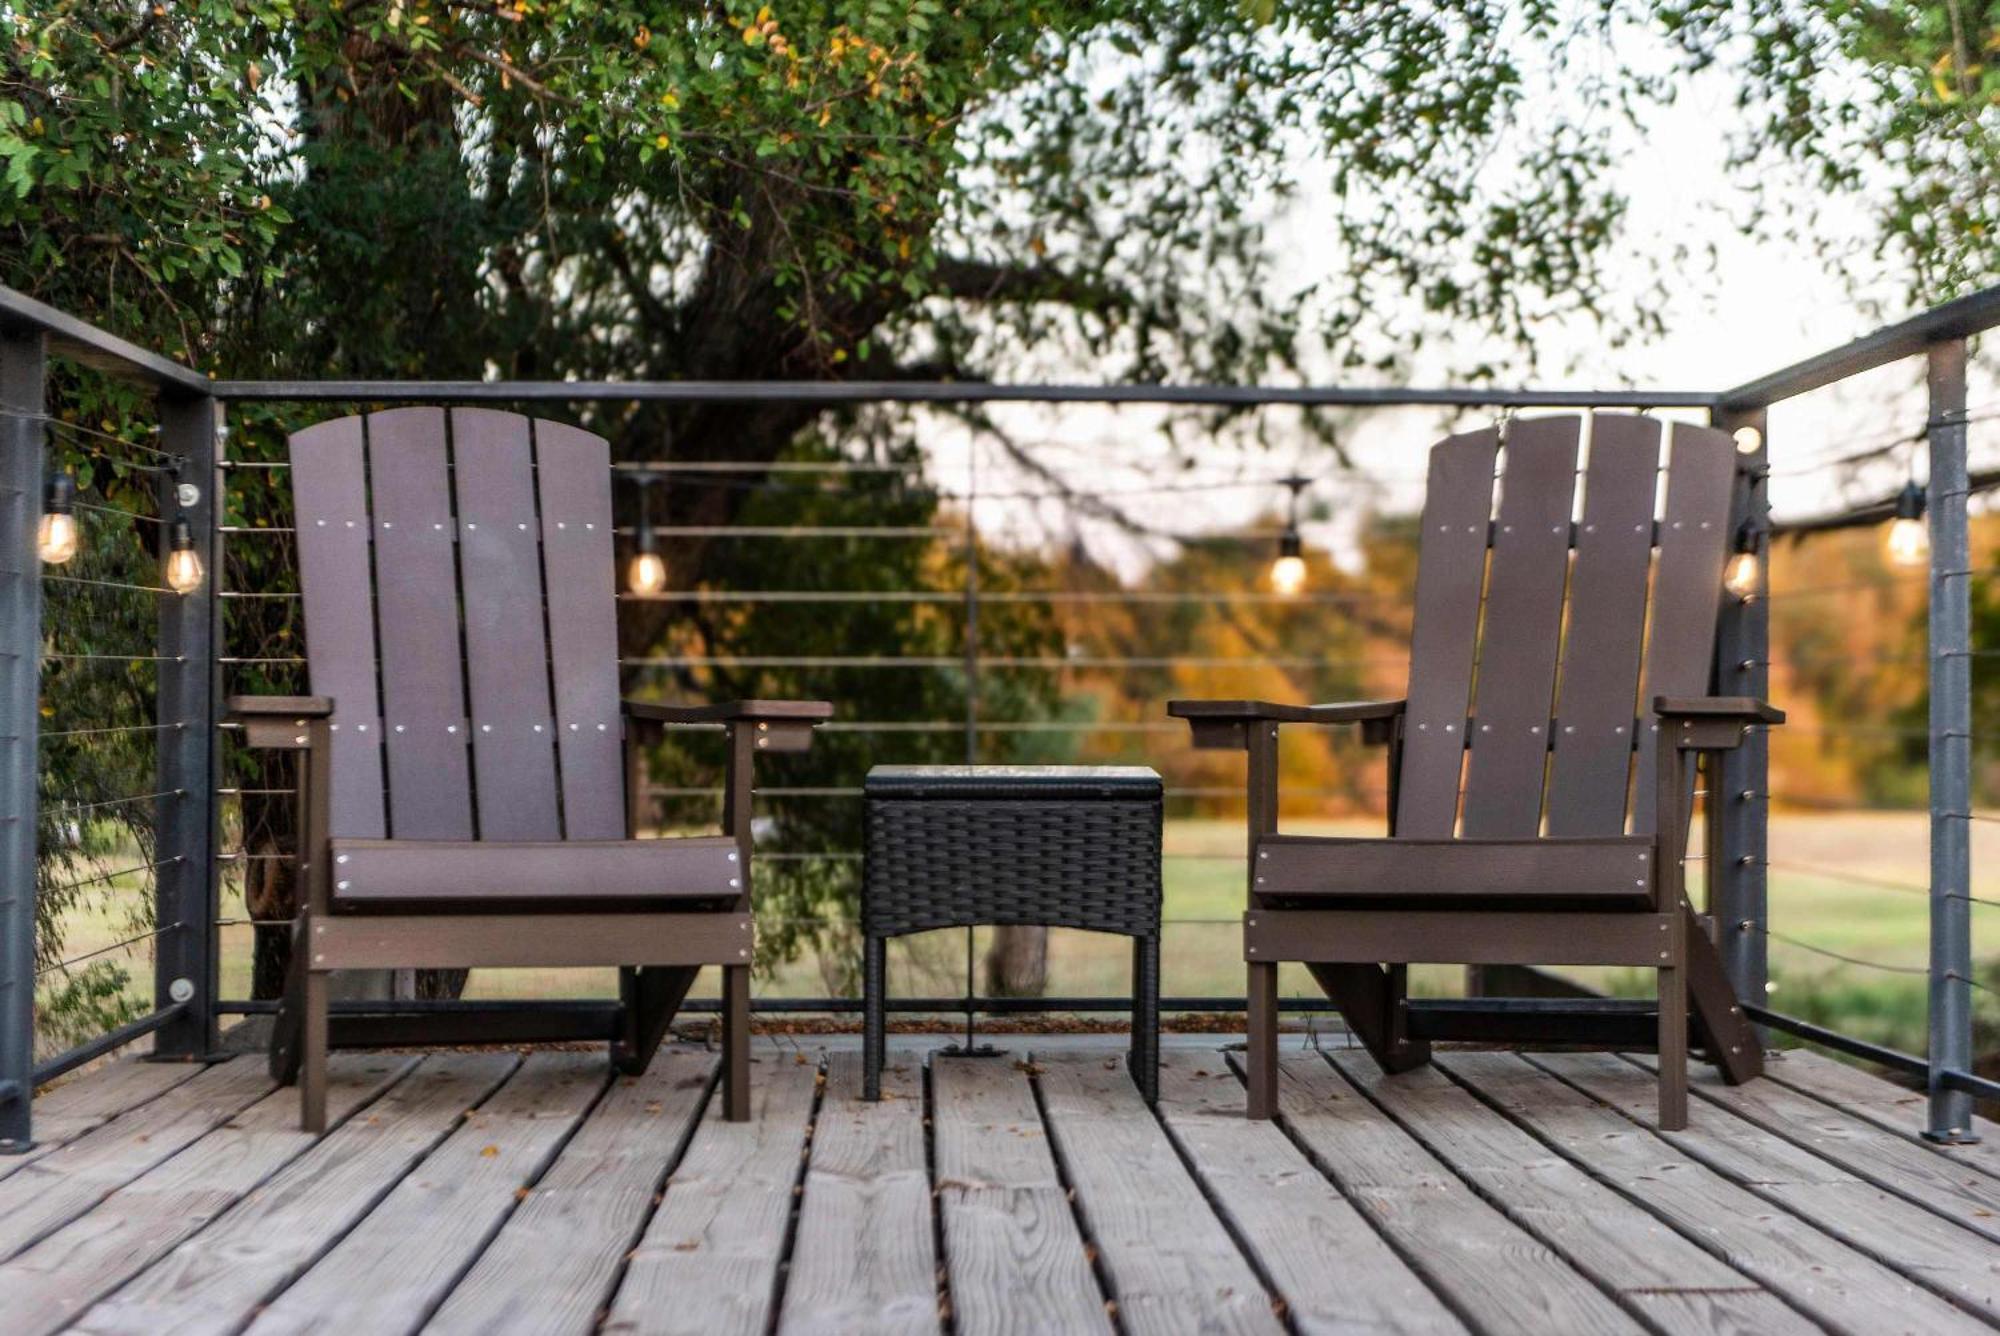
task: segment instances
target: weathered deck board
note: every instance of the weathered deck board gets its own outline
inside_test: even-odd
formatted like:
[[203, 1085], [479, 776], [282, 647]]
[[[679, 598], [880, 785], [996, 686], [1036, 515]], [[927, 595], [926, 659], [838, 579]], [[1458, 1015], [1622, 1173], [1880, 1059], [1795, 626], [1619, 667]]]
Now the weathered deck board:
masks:
[[1362, 1216], [1274, 1123], [1245, 1121], [1245, 1089], [1219, 1054], [1170, 1054], [1162, 1057], [1160, 1112], [1169, 1132], [1202, 1181], [1222, 1215], [1253, 1252], [1279, 1292], [1292, 1325], [1309, 1336], [1345, 1336], [1389, 1332], [1442, 1336], [1465, 1332], [1464, 1327]]
[[476, 1110], [325, 1256], [259, 1314], [249, 1330], [257, 1336], [320, 1331], [400, 1331], [412, 1329], [444, 1299], [516, 1205], [519, 1192], [542, 1174], [555, 1152], [604, 1089], [608, 1074], [602, 1054], [532, 1053], [507, 1083]]
[[556, 1160], [511, 1215], [499, 1233], [424, 1330], [429, 1333], [589, 1333], [608, 1300], [626, 1252], [636, 1240], [661, 1184], [693, 1133], [717, 1065], [708, 1054], [663, 1051], [640, 1078], [618, 1078]]
[[1762, 1199], [1651, 1132], [1652, 1104], [1646, 1104], [1645, 1122], [1636, 1122], [1578, 1090], [1548, 1084], [1547, 1075], [1519, 1056], [1500, 1054], [1447, 1054], [1437, 1060], [1540, 1139], [1669, 1222], [1685, 1236], [1704, 1244], [1820, 1322], [1839, 1330], [1855, 1332], [1968, 1332], [1981, 1328], [1977, 1320], [1815, 1227]]
[[1775, 1082], [1857, 1116], [1951, 1162], [1971, 1167], [2000, 1178], [2000, 1124], [1980, 1117], [1973, 1120], [1981, 1141], [1964, 1145], [1944, 1145], [1924, 1140], [1921, 1134], [1926, 1120], [1927, 1097], [1920, 1091], [1911, 1090], [1820, 1054], [1801, 1049], [1788, 1051], [1767, 1061], [1766, 1074]]
[[689, 1333], [694, 1336], [763, 1332], [768, 1324], [816, 1094], [818, 1066], [766, 1060], [752, 1074], [752, 1118], [745, 1122], [727, 1122], [719, 1099], [714, 1099], [631, 1257], [604, 1330], [619, 1333]]
[[[645, 1079], [612, 1082], [600, 1053], [438, 1054], [423, 1059], [317, 1142], [294, 1130], [295, 1091], [271, 1091], [254, 1059], [218, 1069], [115, 1063], [50, 1093], [40, 1126], [69, 1138], [0, 1179], [25, 1239], [0, 1267], [0, 1332], [45, 1333], [95, 1297], [72, 1330], [123, 1336], [239, 1332], [250, 1326], [443, 1332], [742, 1331], [765, 1333], [1136, 1331], [1283, 1325], [1304, 1333], [1633, 1330], [1790, 1332], [1809, 1322], [1850, 1333], [1983, 1331], [2000, 1322], [1996, 1179], [1969, 1156], [1915, 1140], [1922, 1102], [1866, 1075], [1797, 1054], [1773, 1065], [1787, 1078], [1729, 1091], [1698, 1080], [1692, 1130], [1664, 1138], [1652, 1131], [1654, 1084], [1640, 1059], [1446, 1052], [1432, 1070], [1384, 1078], [1360, 1052], [1288, 1060], [1278, 1124], [1244, 1120], [1242, 1086], [1219, 1049], [1169, 1055], [1157, 1114], [1130, 1090], [1120, 1053], [1052, 1039], [1044, 1063], [948, 1058], [890, 1073], [890, 1101], [858, 1101], [858, 1057], [836, 1039], [823, 1097], [813, 1059], [767, 1051], [754, 1080], [760, 1121], [726, 1124], [710, 1093], [712, 1055], [668, 1048]], [[336, 1081], [335, 1112], [368, 1097], [367, 1078]], [[336, 1066], [379, 1067], [381, 1059], [341, 1056]]]
[[[1893, 1270], [1955, 1302], [2000, 1321], [2000, 1255], [1991, 1242], [1875, 1186], [1847, 1170], [1713, 1106], [1695, 1102], [1686, 1132], [1661, 1134], [1663, 1138], [1707, 1166], [1879, 1260]], [[1632, 1118], [1649, 1117], [1653, 1077], [1642, 1069], [1611, 1054], [1538, 1054], [1535, 1061]]]
[[366, 1111], [329, 1133], [312, 1150], [87, 1313], [75, 1329], [106, 1336], [218, 1336], [239, 1331], [259, 1306], [281, 1291], [358, 1222], [520, 1064], [515, 1056], [488, 1053], [432, 1055]]
[[261, 1065], [242, 1058], [211, 1066], [153, 1100], [119, 1115], [88, 1135], [29, 1163], [0, 1184], [0, 1259], [12, 1257], [97, 1205], [114, 1191], [153, 1168], [274, 1088]]
[[1060, 1154], [1125, 1330], [1142, 1333], [1217, 1332], [1276, 1333], [1282, 1330], [1260, 1278], [1242, 1256], [1180, 1160], [1162, 1127], [1132, 1082], [1122, 1058], [1070, 1055], [1037, 1058], [1038, 1081], [1050, 1134]]
[[1279, 1117], [1310, 1154], [1469, 1324], [1484, 1331], [1526, 1333], [1637, 1332], [1641, 1326], [1579, 1271], [1496, 1209], [1353, 1089], [1319, 1055], [1287, 1058], [1280, 1066]]
[[0, 1179], [5, 1179], [37, 1159], [85, 1135], [123, 1113], [147, 1103], [203, 1071], [204, 1066], [192, 1063], [154, 1062], [125, 1057], [98, 1070], [77, 1075], [36, 1094], [33, 1109], [34, 1146], [22, 1154], [0, 1156]]
[[1007, 1058], [936, 1058], [931, 1062], [933, 1155], [954, 1326], [963, 1336], [1026, 1336], [1046, 1332], [1111, 1332], [1111, 1324], [1025, 1072]]
[[[314, 1144], [317, 1137], [299, 1130], [297, 1093], [281, 1088], [112, 1194], [93, 1209], [0, 1266], [0, 1295], [5, 1297], [5, 1326], [10, 1336], [35, 1336], [56, 1330], [205, 1225]], [[386, 1055], [340, 1055], [329, 1064], [329, 1125], [337, 1125], [406, 1074], [417, 1060]]]
[[919, 1060], [888, 1066], [882, 1074], [882, 1101], [862, 1100], [862, 1064], [859, 1052], [831, 1054], [820, 1111], [817, 1117], [780, 1325], [783, 1331], [821, 1336], [937, 1332], [940, 1326], [931, 1191], [926, 1159], [923, 1076]]
[[1866, 1181], [2000, 1243], [2000, 1181], [1840, 1111], [1771, 1082], [1760, 1081], [1741, 1087], [1729, 1087], [1713, 1071], [1705, 1070], [1690, 1085], [1696, 1093], [1770, 1133], [1835, 1164]]
[[1517, 1224], [1537, 1236], [1659, 1332], [1695, 1335], [1721, 1331], [1751, 1333], [1812, 1332], [1820, 1329], [1756, 1282], [1670, 1229], [1653, 1214], [1616, 1193], [1546, 1147], [1436, 1070], [1424, 1068], [1387, 1078], [1364, 1050], [1333, 1054], [1336, 1067], [1352, 1083]]

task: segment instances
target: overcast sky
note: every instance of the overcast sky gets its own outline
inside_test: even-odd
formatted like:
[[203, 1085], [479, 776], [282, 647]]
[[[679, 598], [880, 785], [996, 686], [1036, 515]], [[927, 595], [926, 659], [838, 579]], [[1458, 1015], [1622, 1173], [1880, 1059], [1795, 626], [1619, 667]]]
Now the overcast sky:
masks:
[[[1634, 385], [1675, 390], [1731, 386], [1869, 332], [1878, 322], [1855, 301], [1857, 289], [1892, 315], [1907, 313], [1892, 276], [1836, 273], [1806, 248], [1744, 236], [1741, 224], [1749, 205], [1727, 162], [1727, 139], [1744, 121], [1734, 107], [1730, 71], [1719, 66], [1685, 82], [1674, 106], [1652, 110], [1643, 126], [1622, 134], [1616, 180], [1631, 202], [1629, 222], [1607, 269], [1613, 287], [1635, 296], [1651, 283], [1654, 261], [1673, 254], [1676, 241], [1715, 258], [1673, 273], [1662, 338], [1612, 349], [1593, 328], [1551, 324], [1537, 337], [1538, 374], [1520, 371], [1502, 382], [1566, 389]], [[1191, 474], [1164, 471], [1168, 453], [1145, 410], [1080, 410], [1070, 405], [1059, 412], [1026, 408], [1003, 415], [1014, 434], [1081, 488], [1128, 493], [1116, 500], [1154, 525], [1179, 531], [1240, 528], [1277, 507], [1284, 491], [1268, 482], [1292, 468], [1320, 479], [1308, 496], [1331, 513], [1306, 535], [1347, 562], [1362, 559], [1350, 540], [1355, 518], [1368, 505], [1410, 509], [1421, 503], [1422, 452], [1448, 423], [1436, 410], [1357, 414], [1342, 431], [1351, 453], [1374, 479], [1362, 484], [1336, 472], [1322, 448], [1308, 445], [1273, 411], [1277, 454], [1247, 458], [1235, 448], [1205, 451]], [[1921, 359], [1777, 407], [1771, 418], [1774, 504], [1781, 513], [1812, 514], [1891, 489], [1910, 466], [1908, 452], [1856, 478], [1807, 466], [1916, 428], [1924, 418]], [[1096, 554], [1135, 576], [1146, 564], [1146, 548], [1104, 525], [1076, 519], [1067, 505], [1007, 499], [981, 503], [981, 526], [1035, 541], [1079, 531]], [[1309, 186], [1271, 231], [1290, 278], [1332, 269], [1326, 230], [1315, 222], [1332, 201]], [[1449, 384], [1451, 367], [1506, 350], [1439, 339], [1428, 345], [1409, 378], [1410, 384]], [[956, 491], [966, 479], [967, 433], [946, 425], [930, 438], [939, 478]], [[1835, 200], [1818, 209], [1811, 226], [1823, 237], [1866, 241], [1867, 220], [1855, 202]], [[1043, 488], [1009, 467], [990, 443], [978, 448], [981, 492], [1015, 493]], [[2000, 401], [2000, 384], [1977, 368], [1969, 400], [1976, 408]], [[1973, 451], [2000, 452], [2000, 423], [1974, 424]], [[1190, 482], [1250, 478], [1251, 486], [1184, 491]], [[1559, 90], [1523, 109], [1528, 117], [1557, 109]], [[1143, 492], [1170, 476], [1175, 491]], [[1093, 380], [1081, 366], [1067, 379]]]

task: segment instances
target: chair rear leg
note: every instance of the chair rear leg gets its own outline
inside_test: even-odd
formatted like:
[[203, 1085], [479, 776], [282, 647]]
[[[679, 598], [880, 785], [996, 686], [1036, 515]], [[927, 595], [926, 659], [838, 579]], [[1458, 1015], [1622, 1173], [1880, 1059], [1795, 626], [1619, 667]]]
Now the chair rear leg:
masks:
[[1699, 1037], [1708, 1054], [1729, 1084], [1738, 1085], [1763, 1074], [1763, 1052], [1754, 1027], [1745, 1015], [1724, 968], [1719, 950], [1694, 921], [1692, 908], [1684, 905], [1687, 958], [1687, 988]]
[[1248, 1119], [1269, 1121], [1276, 1113], [1277, 1049], [1277, 967], [1275, 963], [1255, 962], [1248, 964], [1247, 996], [1248, 1000], [1246, 1071], [1247, 1092], [1246, 1109]]
[[1684, 1131], [1688, 1120], [1688, 1095], [1687, 1086], [1688, 1038], [1687, 972], [1685, 968], [1669, 966], [1657, 970], [1658, 1020], [1658, 1126], [1661, 1131]]
[[1384, 1072], [1397, 1073], [1423, 1066], [1431, 1060], [1429, 1043], [1408, 1039], [1402, 1003], [1407, 993], [1407, 966], [1395, 965], [1307, 963], [1308, 971], [1340, 1009], [1346, 1023]]
[[699, 972], [698, 967], [651, 966], [642, 969], [622, 968], [619, 973], [622, 1006], [621, 1033], [611, 1044], [611, 1061], [622, 1074], [637, 1076], [645, 1072]]
[[304, 1130], [314, 1134], [323, 1134], [327, 1124], [327, 1067], [329, 1039], [328, 998], [328, 976], [326, 972], [308, 968], [305, 972], [303, 991], [301, 1054], [301, 1122]]
[[725, 1118], [729, 1121], [748, 1121], [751, 1117], [750, 1082], [749, 966], [724, 966], [723, 1027]]

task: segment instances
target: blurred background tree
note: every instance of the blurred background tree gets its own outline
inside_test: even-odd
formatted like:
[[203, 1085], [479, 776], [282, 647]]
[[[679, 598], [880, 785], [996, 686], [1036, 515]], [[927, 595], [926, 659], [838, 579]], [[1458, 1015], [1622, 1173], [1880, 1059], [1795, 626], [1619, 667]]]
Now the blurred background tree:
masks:
[[[1921, 301], [1990, 277], [1991, 139], [1992, 6], [1560, 6], [1456, 0], [1421, 7], [1257, 0], [805, 0], [783, 5], [619, 0], [0, 0], [0, 281], [223, 376], [942, 379], [1034, 375], [1085, 364], [1101, 380], [1266, 380], [1335, 367], [1392, 370], [1437, 330], [1529, 351], [1537, 322], [1576, 315], [1622, 337], [1651, 331], [1646, 294], [1606, 283], [1624, 205], [1604, 171], [1622, 117], [1672, 93], [1672, 78], [1624, 68], [1613, 39], [1628, 24], [1670, 31], [1693, 61], [1740, 65], [1746, 104], [1773, 107], [1779, 148], [1822, 168], [1827, 190], [1876, 193], [1886, 171], [1895, 203], [1881, 223]], [[860, 505], [867, 482], [808, 487], [754, 465], [834, 458], [906, 465], [887, 510], [918, 526], [946, 515], [923, 448], [936, 417], [763, 405], [612, 405], [578, 412], [626, 461], [673, 453], [754, 467], [666, 490], [664, 521], [685, 527], [810, 522]], [[708, 605], [668, 599], [627, 609], [625, 650], [638, 659], [852, 647], [951, 653], [961, 631], [920, 605], [764, 606], [720, 618]], [[950, 543], [830, 547], [807, 561], [741, 541], [693, 536], [668, 544], [669, 588], [957, 586]], [[836, 693], [850, 718], [955, 717], [966, 683], [948, 669], [924, 679], [678, 664], [638, 673], [634, 688], [671, 695]], [[1269, 229], [1310, 179], [1329, 188], [1327, 272], [1284, 276]], [[147, 414], [116, 387], [81, 377], [57, 387], [61, 413], [140, 440]], [[296, 654], [300, 636], [280, 603], [231, 606], [231, 648], [253, 658]], [[290, 550], [278, 537], [232, 544], [227, 579], [235, 588], [287, 589]], [[296, 409], [237, 412], [234, 452], [276, 459]], [[777, 808], [785, 847], [828, 845], [851, 807]], [[807, 918], [851, 899], [849, 874], [784, 883], [782, 917]], [[284, 527], [285, 489], [254, 480], [234, 492], [232, 523]], [[983, 634], [1029, 648], [1060, 634], [1047, 613], [992, 610]], [[1039, 718], [1074, 706], [1018, 684], [981, 701], [988, 717]], [[786, 778], [853, 777], [869, 741], [843, 736]], [[1523, 118], [1528, 86], [1557, 78], [1581, 94], [1574, 115]], [[291, 889], [275, 862], [251, 878], [253, 915], [286, 918]], [[242, 817], [253, 846], [281, 847], [289, 814], [247, 801]], [[1048, 577], [1043, 561], [978, 548], [996, 584]], [[902, 759], [961, 759], [955, 737], [899, 737]], [[258, 937], [258, 991], [274, 987], [287, 946], [278, 931]], [[685, 780], [703, 764], [694, 743], [656, 758], [658, 777]], [[101, 500], [150, 483], [107, 469], [90, 483]], [[297, 678], [251, 668], [234, 689], [294, 689]], [[1189, 449], [1219, 420], [1194, 415], [1166, 426]], [[999, 937], [998, 985], [1032, 991]], [[1828, 75], [1835, 61], [1861, 61], [1870, 77], [1847, 85]], [[1029, 754], [998, 738], [984, 760]]]

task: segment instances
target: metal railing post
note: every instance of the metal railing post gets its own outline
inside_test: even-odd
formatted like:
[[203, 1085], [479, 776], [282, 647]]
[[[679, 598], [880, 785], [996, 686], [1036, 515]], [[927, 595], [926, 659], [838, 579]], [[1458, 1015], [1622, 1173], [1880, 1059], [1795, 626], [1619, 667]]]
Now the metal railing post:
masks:
[[1930, 830], [1929, 1115], [1925, 1136], [1938, 1142], [1973, 1141], [1971, 1096], [1944, 1084], [1945, 1073], [1972, 1070], [1972, 1038], [1970, 916], [1971, 689], [1970, 560], [1967, 509], [1966, 342], [1956, 339], [1930, 345], [1927, 368], [1929, 477], [1927, 503], [1931, 543], [1929, 605], [1929, 706]]
[[40, 659], [41, 575], [37, 536], [43, 492], [46, 342], [42, 333], [0, 329], [0, 1154], [26, 1152], [32, 1145], [32, 1121], [38, 806], [38, 703]]
[[[1739, 747], [1723, 754], [1719, 776], [1711, 772], [1710, 783], [1716, 788], [1705, 809], [1717, 826], [1710, 839], [1709, 907], [1717, 926], [1717, 943], [1731, 984], [1741, 1002], [1762, 1007], [1768, 993], [1768, 895], [1769, 731], [1752, 728]], [[1760, 571], [1756, 595], [1745, 600], [1725, 599], [1717, 642], [1717, 686], [1720, 694], [1767, 698], [1769, 690], [1769, 494], [1768, 411], [1760, 407], [1717, 414], [1716, 425], [1733, 433], [1747, 429], [1756, 432], [1756, 450], [1740, 452], [1732, 521], [1756, 543]]]
[[181, 1011], [156, 1034], [154, 1056], [163, 1059], [205, 1058], [215, 1049], [217, 1033], [214, 1005], [220, 985], [216, 954], [217, 884], [214, 859], [216, 702], [214, 636], [216, 571], [214, 561], [217, 401], [210, 397], [160, 396], [161, 446], [175, 457], [178, 467], [161, 475], [158, 505], [164, 526], [182, 518], [194, 532], [207, 573], [200, 587], [190, 594], [159, 594], [157, 719], [158, 723], [156, 833], [156, 896], [155, 1007], [180, 1006]]

